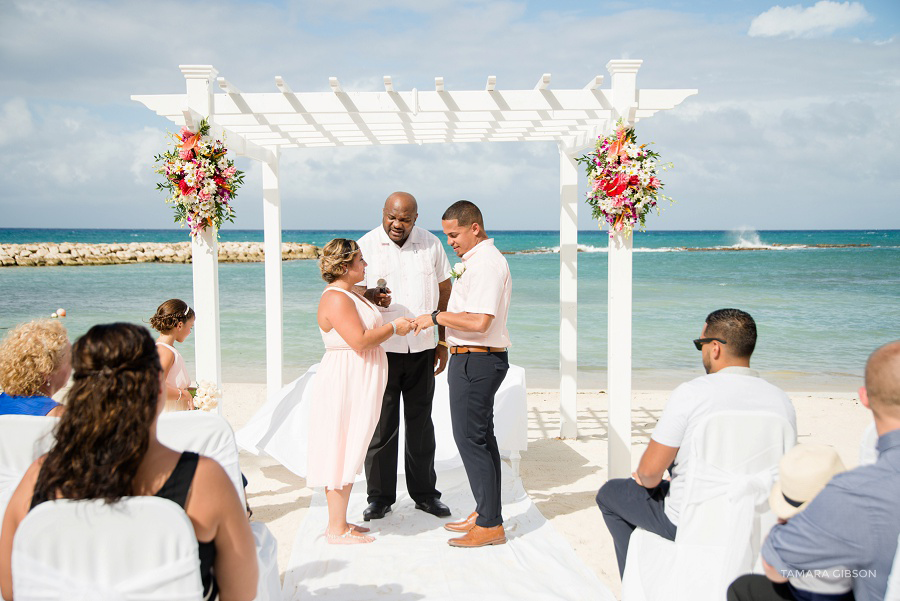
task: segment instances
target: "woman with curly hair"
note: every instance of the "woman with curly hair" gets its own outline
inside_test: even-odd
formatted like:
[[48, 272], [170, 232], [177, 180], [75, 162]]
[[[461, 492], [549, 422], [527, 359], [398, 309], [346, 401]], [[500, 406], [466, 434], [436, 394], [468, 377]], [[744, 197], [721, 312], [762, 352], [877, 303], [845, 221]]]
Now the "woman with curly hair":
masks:
[[67, 408], [55, 430], [56, 443], [49, 452], [32, 464], [12, 496], [5, 515], [0, 536], [0, 589], [5, 600], [12, 600], [11, 556], [14, 536], [20, 522], [32, 507], [51, 499], [104, 499], [111, 504], [126, 496], [156, 496], [172, 500], [182, 506], [192, 522], [199, 545], [201, 579], [206, 599], [251, 600], [256, 596], [258, 567], [253, 536], [236, 490], [222, 467], [215, 460], [189, 452], [179, 453], [162, 445], [157, 438], [157, 419], [165, 403], [163, 374], [154, 342], [145, 327], [125, 323], [93, 326], [73, 347], [74, 382], [67, 397]]
[[35, 320], [18, 326], [11, 330], [0, 345], [0, 404], [0, 415], [6, 414], [41, 415], [60, 416], [65, 408], [51, 398], [68, 383], [71, 372], [71, 348], [65, 327], [57, 321], [45, 320]]
[[326, 350], [316, 375], [310, 409], [307, 487], [324, 486], [329, 516], [325, 535], [328, 542], [334, 544], [371, 543], [375, 539], [365, 534], [368, 529], [348, 524], [346, 518], [348, 502], [355, 476], [361, 471], [368, 447], [379, 419], [382, 400], [387, 381], [387, 358], [381, 343], [394, 335], [406, 335], [411, 329], [411, 321], [403, 316], [384, 325], [379, 308], [352, 290], [355, 284], [364, 280], [366, 263], [356, 241], [339, 238], [326, 243], [320, 263], [321, 276], [328, 283], [319, 302], [317, 320]]
[[150, 319], [150, 326], [161, 334], [157, 339], [157, 349], [166, 380], [166, 411], [188, 410], [193, 409], [192, 396], [189, 390], [191, 379], [187, 372], [184, 359], [174, 346], [175, 342], [182, 343], [192, 331], [195, 319], [195, 312], [188, 304], [179, 299], [170, 299], [161, 304]]

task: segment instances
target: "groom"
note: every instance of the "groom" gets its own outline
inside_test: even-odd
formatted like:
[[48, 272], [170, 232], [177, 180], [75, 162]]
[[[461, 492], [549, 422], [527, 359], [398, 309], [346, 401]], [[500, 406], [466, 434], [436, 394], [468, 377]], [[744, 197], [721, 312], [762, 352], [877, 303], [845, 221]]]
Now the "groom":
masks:
[[510, 344], [506, 323], [511, 294], [511, 279], [507, 262], [486, 233], [481, 212], [475, 204], [462, 199], [450, 206], [442, 216], [442, 226], [448, 243], [464, 263], [453, 286], [447, 310], [421, 315], [415, 319], [415, 332], [435, 326], [444, 326], [450, 354], [448, 377], [452, 430], [476, 503], [476, 510], [466, 520], [445, 524], [445, 529], [464, 534], [449, 541], [450, 546], [470, 548], [506, 543], [501, 512], [501, 488], [500, 457], [493, 425], [494, 397], [509, 368], [507, 348]]

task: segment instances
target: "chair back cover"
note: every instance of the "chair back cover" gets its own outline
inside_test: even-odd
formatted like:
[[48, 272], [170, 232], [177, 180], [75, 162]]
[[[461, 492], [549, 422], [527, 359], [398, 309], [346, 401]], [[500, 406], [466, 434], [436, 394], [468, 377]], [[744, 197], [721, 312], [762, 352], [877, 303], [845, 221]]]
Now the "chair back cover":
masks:
[[692, 469], [685, 476], [685, 493], [675, 541], [670, 541], [638, 529], [631, 538], [623, 583], [623, 600], [656, 599], [723, 599], [728, 584], [739, 575], [753, 571], [762, 541], [776, 520], [768, 509], [768, 496], [777, 475], [778, 463], [783, 454], [796, 443], [796, 435], [788, 419], [773, 414], [749, 411], [730, 411], [710, 414], [699, 424], [692, 440]]
[[124, 498], [110, 505], [101, 500], [54, 500], [37, 505], [21, 522], [13, 542], [12, 565], [13, 588], [16, 601], [46, 601], [62, 599], [112, 601], [199, 601], [202, 597], [197, 540], [190, 520], [178, 505], [166, 499], [145, 496]]
[[218, 414], [201, 411], [179, 411], [160, 414], [157, 427], [157, 437], [161, 443], [177, 451], [192, 451], [216, 460], [223, 468], [235, 486], [242, 503], [246, 501], [239, 463], [239, 456], [234, 433], [229, 423]]
[[47, 452], [54, 442], [52, 431], [59, 419], [55, 417], [16, 415], [1, 415], [0, 420], [0, 522], [13, 492], [30, 465], [39, 457]]

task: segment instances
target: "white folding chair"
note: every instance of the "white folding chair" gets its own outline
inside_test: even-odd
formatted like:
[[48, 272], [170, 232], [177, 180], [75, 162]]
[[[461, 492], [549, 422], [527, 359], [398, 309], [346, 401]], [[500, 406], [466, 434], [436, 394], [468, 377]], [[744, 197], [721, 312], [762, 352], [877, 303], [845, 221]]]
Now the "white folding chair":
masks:
[[[246, 503], [245, 493], [240, 468], [238, 451], [233, 430], [227, 420], [216, 414], [198, 411], [180, 411], [161, 414], [157, 428], [157, 436], [163, 444], [175, 450], [196, 452], [214, 459], [221, 464], [234, 484], [242, 503]], [[264, 523], [252, 522], [251, 527], [255, 538], [259, 571], [259, 578], [256, 601], [281, 600], [281, 586], [277, 560], [277, 541]]]
[[201, 411], [179, 411], [160, 414], [157, 427], [157, 437], [161, 443], [177, 451], [192, 451], [216, 460], [223, 468], [233, 483], [243, 505], [246, 501], [239, 462], [238, 450], [236, 445], [233, 431], [227, 420], [217, 414]]
[[111, 505], [101, 500], [59, 500], [42, 503], [29, 512], [19, 526], [13, 542], [12, 565], [13, 590], [17, 601], [46, 601], [64, 599], [112, 599], [150, 601], [199, 601], [202, 597], [197, 540], [190, 520], [178, 505], [169, 500], [153, 497], [126, 497]]
[[47, 452], [53, 443], [52, 430], [58, 422], [57, 417], [13, 415], [1, 415], [0, 420], [0, 526], [2, 526], [2, 519], [11, 496], [28, 467], [39, 457]]
[[788, 419], [768, 413], [745, 411], [713, 413], [699, 425], [692, 440], [691, 471], [685, 475], [685, 494], [675, 542], [637, 528], [630, 539], [622, 588], [622, 601], [688, 600], [695, 601], [724, 599], [727, 585], [739, 575], [753, 571], [762, 541], [775, 521], [768, 507], [767, 497], [777, 474], [778, 463], [783, 453], [795, 444], [796, 435]]
[[900, 537], [898, 537], [898, 547], [894, 557], [891, 571], [889, 575], [884, 601], [900, 601]]

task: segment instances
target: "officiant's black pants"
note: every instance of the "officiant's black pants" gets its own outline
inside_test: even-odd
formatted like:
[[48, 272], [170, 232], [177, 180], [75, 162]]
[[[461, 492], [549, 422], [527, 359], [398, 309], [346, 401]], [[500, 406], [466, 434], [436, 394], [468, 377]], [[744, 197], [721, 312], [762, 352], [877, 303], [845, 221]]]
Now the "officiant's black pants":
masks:
[[494, 398], [509, 368], [508, 352], [494, 353], [472, 353], [451, 355], [448, 370], [449, 399], [453, 433], [476, 503], [477, 518], [476, 525], [487, 528], [503, 524], [501, 512], [501, 462], [496, 438], [494, 434], [493, 415]]
[[417, 503], [442, 496], [436, 488], [436, 474], [434, 468], [435, 442], [434, 428], [431, 414], [434, 392], [434, 361], [435, 351], [432, 349], [416, 353], [386, 353], [388, 361], [388, 378], [383, 400], [381, 414], [368, 450], [365, 462], [368, 502], [378, 502], [389, 506], [396, 501], [396, 494], [401, 392], [403, 397], [403, 411], [405, 427], [405, 469], [407, 489], [411, 498]]

